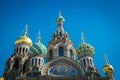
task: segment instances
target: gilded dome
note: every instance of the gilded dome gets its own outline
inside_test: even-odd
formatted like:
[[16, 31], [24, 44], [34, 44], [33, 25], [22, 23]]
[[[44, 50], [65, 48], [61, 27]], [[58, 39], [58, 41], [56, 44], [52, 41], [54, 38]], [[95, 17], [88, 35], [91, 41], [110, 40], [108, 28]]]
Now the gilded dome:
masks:
[[24, 33], [24, 36], [21, 36], [16, 39], [15, 44], [15, 45], [19, 44], [23, 44], [21, 43], [26, 44], [27, 44], [31, 46], [32, 46], [32, 41], [28, 36], [27, 38], [27, 33], [28, 25], [26, 23], [26, 29]]
[[27, 44], [31, 46], [32, 46], [32, 41], [29, 37], [25, 36], [20, 36], [20, 37], [16, 39], [15, 44], [15, 45], [23, 43], [23, 44]]
[[114, 70], [113, 66], [109, 64], [105, 64], [104, 68], [103, 66], [103, 71], [106, 73], [113, 73], [114, 71]]
[[38, 42], [32, 45], [32, 47], [30, 49], [30, 53], [36, 53], [41, 54], [45, 56], [47, 52], [47, 49], [45, 45], [40, 42], [40, 34], [39, 32], [38, 38]]
[[93, 56], [94, 54], [94, 50], [93, 46], [92, 46], [89, 44], [85, 43], [83, 34], [82, 36], [82, 44], [80, 44], [76, 50], [77, 56], [80, 57], [85, 56], [83, 55], [88, 55]]
[[105, 53], [104, 56], [106, 63], [103, 68], [103, 71], [106, 73], [113, 73], [114, 71], [114, 70], [113, 66], [108, 63], [108, 60]]

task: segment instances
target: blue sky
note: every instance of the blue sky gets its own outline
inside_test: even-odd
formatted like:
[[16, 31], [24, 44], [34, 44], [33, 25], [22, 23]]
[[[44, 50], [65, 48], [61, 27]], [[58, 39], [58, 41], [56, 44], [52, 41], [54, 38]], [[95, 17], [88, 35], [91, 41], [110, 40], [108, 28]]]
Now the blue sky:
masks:
[[41, 35], [42, 41], [48, 47], [48, 43], [51, 39], [52, 33], [56, 31], [57, 26], [56, 22], [56, 18], [58, 15], [59, 8], [62, 12], [62, 16], [63, 15], [65, 19], [64, 28], [69, 34], [70, 38], [71, 39], [73, 43], [75, 48], [81, 43], [81, 32], [84, 32], [86, 42], [89, 43], [94, 46], [95, 50], [94, 61], [95, 65], [99, 70], [100, 74], [104, 76], [103, 69], [104, 63], [105, 65], [104, 57], [104, 53], [105, 51], [109, 60], [109, 63], [113, 65], [115, 71], [114, 72], [115, 80], [119, 80], [120, 78], [120, 64], [119, 59], [120, 53], [119, 55], [120, 46], [119, 48], [120, 42], [120, 35], [119, 37], [120, 31], [120, 2], [116, 0], [65, 0], [17, 0], [0, 0], [0, 55], [1, 53], [0, 60], [0, 75], [2, 75], [4, 68], [5, 62], [8, 58], [13, 53], [14, 47], [14, 43], [16, 38], [22, 35], [26, 24], [28, 24], [29, 28], [28, 33], [29, 37], [32, 39], [33, 43], [37, 41], [36, 37], [39, 30], [41, 31]]

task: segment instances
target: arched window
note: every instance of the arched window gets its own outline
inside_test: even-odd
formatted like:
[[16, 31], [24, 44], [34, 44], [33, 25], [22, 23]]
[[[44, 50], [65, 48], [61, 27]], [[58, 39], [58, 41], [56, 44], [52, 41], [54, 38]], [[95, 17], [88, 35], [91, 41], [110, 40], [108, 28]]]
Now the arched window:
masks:
[[18, 46], [16, 51], [17, 53], [18, 51]]
[[23, 46], [23, 51], [24, 53], [25, 49]]
[[64, 52], [63, 47], [59, 47], [59, 56], [64, 56]]
[[60, 36], [61, 38], [62, 34], [60, 31]]
[[38, 63], [40, 66], [40, 61], [42, 60], [38, 59]]
[[32, 67], [34, 64], [34, 59], [32, 59]]
[[69, 53], [70, 59], [73, 59], [73, 53], [71, 49], [70, 50], [70, 55]]
[[37, 58], [35, 58], [35, 65], [37, 65]]
[[84, 58], [83, 60], [84, 66], [86, 66], [86, 62]]
[[22, 49], [20, 46], [20, 53]]

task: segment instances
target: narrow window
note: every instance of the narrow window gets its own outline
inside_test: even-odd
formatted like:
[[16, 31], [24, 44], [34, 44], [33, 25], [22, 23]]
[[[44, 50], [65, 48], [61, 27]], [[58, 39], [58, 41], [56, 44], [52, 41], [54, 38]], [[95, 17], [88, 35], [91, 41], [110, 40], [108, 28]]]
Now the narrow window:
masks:
[[20, 53], [21, 51], [21, 46], [20, 48]]
[[86, 66], [86, 62], [84, 58], [83, 60], [84, 66]]
[[16, 51], [17, 53], [18, 51], [18, 46]]
[[40, 59], [38, 59], [38, 63], [40, 66]]
[[61, 38], [62, 34], [60, 31], [60, 36]]
[[23, 51], [24, 53], [25, 49], [23, 46]]
[[35, 60], [35, 65], [37, 65], [37, 57]]
[[34, 59], [32, 59], [32, 67], [34, 64]]
[[63, 47], [59, 47], [59, 56], [64, 56], [64, 52]]

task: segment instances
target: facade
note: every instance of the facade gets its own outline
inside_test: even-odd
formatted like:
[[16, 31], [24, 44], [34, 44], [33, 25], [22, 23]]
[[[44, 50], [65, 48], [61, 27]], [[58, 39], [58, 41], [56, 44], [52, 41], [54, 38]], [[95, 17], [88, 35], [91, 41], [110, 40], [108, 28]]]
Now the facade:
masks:
[[84, 37], [83, 32], [81, 38], [81, 43], [76, 50], [74, 49], [73, 44], [69, 37], [68, 33], [64, 31], [63, 25], [65, 21], [64, 17], [63, 17], [60, 12], [59, 14], [56, 21], [57, 23], [57, 28], [56, 32], [53, 33], [52, 38], [49, 42], [48, 44], [48, 48], [46, 48], [44, 44], [41, 43], [40, 33], [39, 33], [37, 38], [38, 40], [39, 41], [33, 44], [32, 45], [32, 41], [27, 35], [27, 24], [26, 26], [26, 30], [24, 33], [24, 35], [17, 38], [14, 45], [14, 52], [6, 62], [3, 76], [4, 80], [114, 80], [113, 73], [114, 69], [113, 69], [112, 65], [110, 65], [105, 57], [106, 64], [104, 65], [103, 69], [106, 75], [106, 77], [101, 76], [94, 64], [93, 58], [94, 54], [94, 48], [90, 44], [86, 43]]

